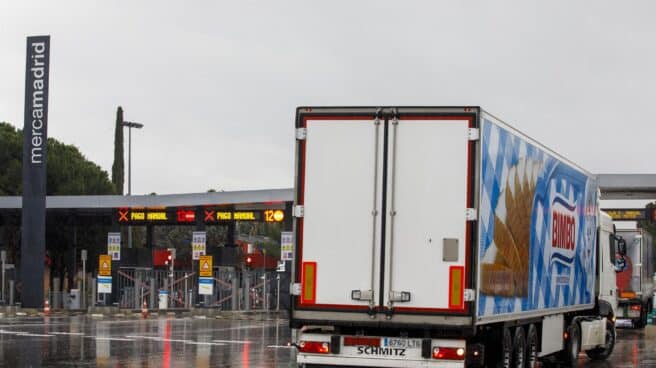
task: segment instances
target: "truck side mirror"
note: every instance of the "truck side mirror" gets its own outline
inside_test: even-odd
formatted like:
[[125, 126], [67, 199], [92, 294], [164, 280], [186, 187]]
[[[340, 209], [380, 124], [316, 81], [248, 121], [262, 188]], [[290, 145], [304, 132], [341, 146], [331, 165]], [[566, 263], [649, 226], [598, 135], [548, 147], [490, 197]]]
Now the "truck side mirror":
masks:
[[621, 237], [618, 237], [618, 241], [617, 244], [618, 246], [617, 251], [621, 256], [625, 256], [626, 255], [627, 247], [625, 239]]

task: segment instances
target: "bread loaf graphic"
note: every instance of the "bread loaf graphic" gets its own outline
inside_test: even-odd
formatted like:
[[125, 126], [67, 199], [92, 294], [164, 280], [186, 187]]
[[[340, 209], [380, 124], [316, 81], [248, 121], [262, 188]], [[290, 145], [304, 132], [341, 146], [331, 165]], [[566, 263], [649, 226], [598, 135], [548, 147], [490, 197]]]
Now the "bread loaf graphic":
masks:
[[488, 247], [481, 265], [481, 292], [485, 294], [508, 297], [524, 297], [528, 295], [528, 283], [530, 256], [530, 242], [531, 214], [535, 189], [536, 178], [540, 168], [538, 163], [520, 158], [518, 163], [510, 168], [494, 212], [494, 223], [492, 244]]

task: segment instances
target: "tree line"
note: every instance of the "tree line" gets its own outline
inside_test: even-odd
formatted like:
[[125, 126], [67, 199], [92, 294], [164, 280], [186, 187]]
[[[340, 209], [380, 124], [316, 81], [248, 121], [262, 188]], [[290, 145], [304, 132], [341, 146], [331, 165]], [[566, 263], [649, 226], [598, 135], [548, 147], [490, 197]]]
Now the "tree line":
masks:
[[[76, 146], [63, 143], [53, 138], [48, 138], [47, 147], [48, 156], [47, 161], [47, 195], [93, 195], [116, 194], [117, 190], [109, 179], [108, 173], [93, 162], [86, 159]], [[22, 155], [23, 135], [22, 130], [16, 128], [6, 122], [0, 122], [0, 196], [17, 196], [22, 194]]]

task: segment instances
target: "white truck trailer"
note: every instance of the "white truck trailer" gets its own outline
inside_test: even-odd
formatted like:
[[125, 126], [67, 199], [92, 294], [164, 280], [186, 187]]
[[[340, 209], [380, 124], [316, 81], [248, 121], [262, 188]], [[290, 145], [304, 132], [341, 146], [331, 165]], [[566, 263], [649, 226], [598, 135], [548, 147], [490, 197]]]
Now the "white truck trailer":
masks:
[[580, 350], [593, 359], [604, 359], [612, 352], [615, 340], [615, 244], [611, 219], [599, 211], [596, 177], [477, 107], [299, 107], [296, 118], [295, 252], [290, 321], [300, 367], [454, 367], [473, 366], [532, 367], [539, 361], [558, 356], [573, 365]]
[[644, 328], [647, 322], [647, 316], [651, 312], [653, 304], [654, 286], [653, 280], [654, 268], [653, 252], [654, 244], [650, 233], [641, 229], [625, 230], [616, 230], [622, 246], [617, 247], [621, 250], [617, 255], [616, 265], [617, 269], [617, 278], [618, 300], [617, 318], [630, 320], [634, 328]]

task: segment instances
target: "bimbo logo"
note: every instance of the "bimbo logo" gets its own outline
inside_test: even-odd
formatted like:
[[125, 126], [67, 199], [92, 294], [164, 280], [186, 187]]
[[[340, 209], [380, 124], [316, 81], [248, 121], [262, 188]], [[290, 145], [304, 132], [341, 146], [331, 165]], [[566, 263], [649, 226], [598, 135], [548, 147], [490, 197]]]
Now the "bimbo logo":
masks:
[[552, 252], [551, 261], [562, 263], [570, 266], [573, 261], [577, 244], [578, 230], [577, 221], [576, 204], [570, 202], [562, 196], [556, 195], [552, 202], [551, 211], [551, 240]]

